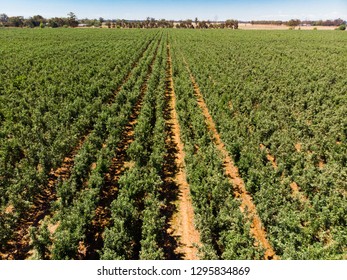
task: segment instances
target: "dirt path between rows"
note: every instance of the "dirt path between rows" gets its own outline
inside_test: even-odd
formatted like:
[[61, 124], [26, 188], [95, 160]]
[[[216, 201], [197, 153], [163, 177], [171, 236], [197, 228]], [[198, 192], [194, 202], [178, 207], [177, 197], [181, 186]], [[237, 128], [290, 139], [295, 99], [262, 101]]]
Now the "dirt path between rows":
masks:
[[168, 231], [170, 235], [174, 236], [177, 240], [176, 254], [182, 255], [182, 258], [186, 260], [195, 260], [199, 259], [198, 254], [198, 247], [201, 247], [200, 236], [199, 232], [196, 229], [194, 223], [194, 213], [189, 185], [187, 181], [184, 158], [185, 158], [185, 154], [181, 137], [180, 127], [176, 110], [176, 98], [174, 89], [172, 64], [169, 45], [167, 45], [167, 53], [168, 57], [167, 64], [168, 65], [167, 72], [167, 91], [166, 93], [168, 101], [168, 109], [170, 113], [170, 117], [167, 121], [167, 125], [171, 128], [171, 138], [170, 140], [176, 148], [174, 158], [175, 156], [175, 163], [177, 171], [173, 174], [173, 178], [166, 179], [173, 181], [178, 187], [178, 191], [177, 212], [173, 214]]
[[153, 58], [149, 66], [146, 77], [143, 82], [140, 94], [137, 101], [132, 110], [129, 120], [122, 133], [121, 140], [117, 146], [116, 153], [112, 161], [109, 172], [105, 175], [105, 186], [101, 191], [100, 196], [100, 200], [95, 212], [95, 216], [92, 222], [91, 226], [88, 230], [86, 240], [86, 244], [80, 243], [79, 258], [82, 259], [91, 259], [95, 260], [100, 258], [98, 251], [102, 249], [104, 244], [103, 237], [103, 233], [106, 227], [110, 225], [111, 213], [110, 207], [112, 202], [118, 194], [119, 186], [118, 182], [120, 178], [128, 168], [132, 166], [132, 162], [128, 162], [128, 159], [126, 151], [135, 139], [134, 131], [137, 124], [137, 120], [142, 108], [144, 98], [147, 91], [149, 78], [152, 72], [152, 68], [155, 61], [160, 44], [160, 40], [154, 52]]
[[213, 140], [217, 148], [223, 157], [225, 173], [231, 183], [234, 187], [234, 193], [236, 197], [240, 197], [242, 202], [240, 208], [243, 213], [252, 221], [251, 228], [251, 233], [254, 237], [256, 241], [260, 243], [265, 250], [264, 259], [279, 259], [271, 245], [267, 239], [266, 232], [258, 215], [254, 204], [250, 195], [246, 189], [243, 180], [240, 176], [238, 169], [229, 155], [221, 138], [216, 128], [216, 126], [210, 114], [207, 106], [200, 91], [199, 87], [195, 79], [190, 70], [189, 66], [184, 59], [188, 72], [190, 73], [190, 78], [193, 85], [196, 98], [206, 120], [207, 125], [209, 129], [213, 134]]
[[[81, 138], [78, 143], [68, 155], [64, 159], [60, 167], [50, 172], [47, 186], [45, 187], [37, 197], [32, 208], [26, 213], [19, 222], [14, 232], [14, 237], [9, 241], [5, 252], [0, 254], [0, 259], [6, 259], [21, 260], [29, 258], [31, 254], [30, 251], [31, 247], [30, 244], [29, 227], [37, 227], [39, 224], [46, 216], [51, 214], [51, 203], [57, 199], [56, 194], [56, 186], [58, 182], [67, 180], [70, 176], [72, 167], [74, 166], [74, 158], [76, 156], [91, 132], [89, 129]], [[116, 96], [132, 75], [132, 71], [141, 59], [151, 43], [155, 39], [151, 39], [146, 45], [136, 60], [132, 65], [131, 69], [125, 76], [121, 83], [115, 91], [111, 98], [107, 101], [108, 106], [112, 104]]]

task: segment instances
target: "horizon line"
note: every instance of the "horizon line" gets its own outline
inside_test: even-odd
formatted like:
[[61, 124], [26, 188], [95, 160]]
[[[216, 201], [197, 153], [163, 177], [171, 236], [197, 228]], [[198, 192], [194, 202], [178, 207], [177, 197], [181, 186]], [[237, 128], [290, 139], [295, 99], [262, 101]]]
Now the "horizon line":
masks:
[[[103, 18], [103, 20], [119, 20], [136, 21], [140, 21], [147, 20], [147, 18], [154, 18], [155, 20], [178, 21], [195, 20], [195, 18], [198, 18], [199, 21], [222, 22], [229, 20], [236, 20], [240, 22], [264, 21], [282, 22], [286, 22], [291, 20], [310, 21], [314, 22], [319, 21], [326, 21], [340, 19], [346, 21], [343, 17], [328, 18], [324, 18], [308, 19], [306, 16], [305, 19], [299, 17], [295, 17], [288, 19], [252, 19], [248, 20], [240, 19], [233, 17], [222, 20], [206, 19], [204, 18], [200, 19], [197, 17], [191, 17], [178, 19], [170, 19], [158, 17], [158, 18], [150, 16], [141, 19], [139, 18], [108, 18], [100, 16], [92, 17], [80, 17], [76, 16], [77, 21], [78, 20], [91, 19], [89, 20]], [[44, 16], [38, 13], [29, 16], [15, 15], [9, 15], [5, 12], [1, 12], [0, 14], [5, 14], [9, 17], [22, 17], [25, 19], [36, 16], [41, 16], [46, 19], [61, 18], [68, 18], [68, 13], [64, 16]]]

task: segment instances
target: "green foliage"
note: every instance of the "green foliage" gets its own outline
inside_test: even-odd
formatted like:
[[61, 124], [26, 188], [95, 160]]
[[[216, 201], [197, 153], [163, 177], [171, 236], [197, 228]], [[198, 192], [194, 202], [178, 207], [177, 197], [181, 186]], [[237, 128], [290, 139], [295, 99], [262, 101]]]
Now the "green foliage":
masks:
[[100, 259], [121, 259], [125, 260], [134, 259], [135, 251], [134, 245], [136, 244], [136, 237], [138, 232], [138, 228], [139, 214], [136, 208], [133, 200], [125, 193], [124, 195], [120, 195], [117, 200], [112, 203], [112, 216], [114, 224], [111, 229], [106, 229], [104, 243], [105, 243], [103, 252]]
[[15, 225], [15, 217], [12, 216], [12, 215], [4, 213], [0, 217], [0, 248], [1, 250], [5, 250], [7, 242], [12, 236], [12, 231]]
[[[51, 170], [57, 168], [66, 156], [74, 157], [74, 166], [68, 180], [56, 184], [60, 211], [67, 212], [69, 207], [75, 204], [76, 195], [85, 187], [94, 162], [98, 161], [98, 151], [102, 151], [102, 144], [108, 141], [109, 149], [115, 148], [120, 139], [120, 129], [127, 121], [131, 106], [139, 92], [130, 93], [123, 91], [114, 97], [114, 90], [119, 87], [127, 74], [142, 54], [154, 50], [149, 46], [155, 33], [129, 32], [116, 35], [119, 40], [112, 40], [115, 35], [95, 32], [91, 29], [89, 35], [77, 30], [60, 30], [55, 33], [51, 30], [45, 30], [36, 34], [37, 40], [31, 40], [27, 51], [21, 51], [14, 62], [11, 53], [17, 53], [19, 45], [18, 40], [25, 40], [29, 38], [25, 30], [7, 30], [1, 37], [2, 43], [0, 49], [4, 67], [0, 74], [2, 91], [0, 113], [1, 121], [0, 140], [0, 189], [2, 206], [13, 205], [19, 215], [5, 220], [2, 228], [7, 230], [2, 236], [8, 239], [13, 229], [11, 220], [15, 220], [26, 213], [27, 209], [48, 183]], [[108, 161], [112, 156], [108, 151], [101, 158], [97, 170], [102, 176], [108, 169]], [[89, 129], [94, 127], [75, 156], [70, 153], [78, 145], [78, 140], [87, 135]], [[148, 61], [144, 60], [139, 67], [134, 67], [134, 76], [138, 73], [145, 73]], [[102, 48], [109, 54], [105, 56], [99, 56], [98, 43], [103, 38], [108, 38]], [[103, 184], [103, 178], [96, 175], [91, 180], [93, 188]], [[83, 239], [83, 235], [78, 236], [74, 233], [67, 244]], [[143, 75], [133, 79], [128, 83], [142, 83]], [[65, 43], [56, 48], [59, 38], [65, 38]], [[65, 256], [64, 250], [56, 249], [60, 258]], [[95, 47], [91, 49], [85, 49], [85, 43]], [[124, 48], [128, 50], [131, 44], [133, 51], [123, 52]], [[25, 72], [31, 72], [29, 76], [21, 74]], [[73, 252], [66, 254], [73, 258]], [[42, 41], [47, 43], [43, 48]], [[51, 56], [53, 48], [55, 55]], [[78, 60], [81, 64], [73, 63]], [[127, 107], [121, 100], [126, 101]], [[107, 103], [114, 101], [111, 106]], [[91, 39], [90, 34], [96, 37]], [[21, 70], [16, 66], [21, 65]]]
[[50, 238], [50, 234], [48, 229], [47, 224], [43, 224], [40, 228], [35, 228], [31, 227], [29, 231], [32, 242], [32, 247], [34, 248], [35, 252], [34, 258], [40, 260], [44, 260], [49, 258], [49, 247], [52, 243], [51, 239]]
[[293, 28], [294, 28], [300, 25], [301, 21], [298, 19], [290, 19], [292, 20], [288, 21], [287, 25]]
[[[233, 188], [225, 177], [224, 170], [221, 157], [212, 140], [212, 136], [207, 127], [202, 112], [197, 103], [196, 98], [192, 93], [193, 89], [188, 73], [185, 66], [180, 58], [182, 54], [178, 51], [173, 53], [173, 58], [175, 90], [177, 97], [177, 105], [183, 138], [185, 142], [186, 161], [189, 181], [194, 206], [196, 222], [197, 227], [200, 232], [200, 236], [203, 246], [200, 250], [201, 258], [206, 259], [257, 259], [262, 258], [262, 250], [254, 246], [254, 239], [250, 236], [250, 232], [248, 222], [239, 209], [239, 203], [234, 200], [233, 193]], [[235, 146], [234, 153], [239, 153], [237, 144]]]
[[145, 209], [143, 212], [142, 238], [141, 243], [140, 259], [147, 260], [160, 260], [164, 259], [164, 255], [163, 248], [159, 247], [160, 239], [160, 232], [165, 229], [165, 218], [161, 216], [160, 208], [160, 203], [159, 199], [150, 194], [149, 194], [145, 202]]
[[[224, 31], [214, 32], [208, 31], [202, 35], [188, 31], [183, 32], [173, 32], [173, 47], [179, 54], [173, 61], [178, 65], [183, 55], [190, 67], [203, 95], [224, 143], [239, 169], [247, 189], [251, 193], [261, 219], [277, 254], [284, 259], [342, 259], [346, 245], [340, 237], [345, 234], [346, 214], [342, 209], [346, 209], [345, 191], [347, 186], [345, 167], [346, 141], [346, 119], [342, 109], [347, 105], [343, 95], [346, 76], [342, 74], [346, 62], [344, 46], [346, 39], [345, 33], [322, 33], [308, 32], [304, 34], [290, 33], [284, 31], [266, 32], [238, 32], [231, 37]], [[252, 239], [244, 239], [247, 228], [233, 227], [228, 236], [228, 231], [216, 230], [220, 234], [217, 238], [220, 248], [209, 245], [209, 253], [213, 247], [223, 252], [222, 256], [228, 258], [257, 258], [261, 256], [261, 251], [244, 250], [240, 249], [253, 243]], [[199, 114], [182, 112], [182, 127], [187, 127], [185, 142], [199, 143], [191, 139], [199, 135], [191, 116]], [[191, 179], [201, 172], [201, 178], [207, 178], [209, 166], [205, 163], [200, 169], [197, 159], [193, 166]], [[290, 186], [293, 181], [297, 183], [303, 196], [308, 197], [306, 202], [294, 194]], [[177, 89], [177, 95], [190, 95], [187, 82], [182, 90]], [[177, 107], [181, 110], [193, 110], [191, 105], [184, 107], [184, 102], [189, 103], [189, 96]], [[237, 221], [224, 215], [224, 220], [221, 224], [238, 225], [227, 220]], [[277, 165], [275, 169], [268, 158], [268, 154], [273, 156]], [[198, 157], [201, 150], [212, 158], [208, 152], [199, 147], [199, 152], [188, 159]], [[175, 82], [176, 88], [184, 86], [177, 76]], [[212, 238], [205, 238], [202, 234], [202, 241], [213, 242]], [[322, 53], [324, 47], [325, 62], [320, 60]], [[193, 147], [186, 148], [188, 152], [194, 151]], [[235, 229], [239, 235], [233, 239]], [[203, 180], [198, 186], [203, 189]], [[200, 193], [193, 188], [194, 194]], [[265, 145], [266, 150], [259, 147]], [[297, 150], [298, 142], [301, 148]], [[325, 65], [332, 65], [329, 69]], [[254, 48], [255, 41], [258, 47]]]
[[338, 28], [338, 30], [345, 31], [346, 29], [346, 24], [341, 24]]
[[127, 152], [128, 156], [133, 160], [135, 166], [126, 171], [124, 175], [119, 179], [119, 194], [116, 200], [112, 204], [112, 225], [105, 232], [105, 242], [101, 257], [103, 259], [153, 259], [157, 260], [165, 258], [163, 249], [164, 241], [162, 237], [165, 230], [165, 218], [160, 210], [163, 203], [159, 199], [162, 182], [160, 177], [163, 167], [163, 156], [165, 152], [165, 138], [164, 130], [165, 128], [163, 116], [164, 104], [162, 95], [163, 91], [157, 89], [164, 89], [165, 83], [165, 60], [163, 54], [165, 50], [161, 42], [158, 50], [158, 54], [154, 62], [146, 93], [145, 94], [142, 108], [137, 120], [137, 124], [135, 130], [135, 140], [131, 144]]
[[[165, 99], [167, 58], [165, 37], [170, 42], [178, 114], [184, 146], [187, 175], [191, 189], [196, 221], [203, 245], [200, 251], [202, 259], [261, 259], [264, 251], [251, 235], [249, 220], [239, 211], [240, 201], [233, 196], [233, 187], [225, 177], [221, 156], [217, 150], [198, 104], [183, 58], [187, 61], [198, 84], [228, 152], [232, 156], [253, 199], [270, 241], [278, 255], [284, 259], [344, 259], [346, 246], [346, 227], [347, 151], [346, 98], [345, 51], [346, 37], [344, 32], [321, 33], [309, 32], [302, 33], [281, 31], [267, 32], [239, 31], [230, 36], [230, 32], [221, 30], [204, 32], [171, 30], [166, 32], [135, 30], [31, 30], [0, 30], [0, 51], [2, 62], [0, 66], [0, 197], [2, 213], [0, 217], [0, 250], [5, 250], [20, 219], [44, 191], [52, 176], [51, 171], [60, 166], [65, 156], [73, 159], [73, 165], [55, 186], [57, 198], [52, 209], [52, 220], [59, 227], [51, 234], [46, 223], [29, 231], [37, 259], [75, 259], [79, 257], [79, 244], [86, 242], [101, 194], [105, 189], [115, 154], [122, 140], [122, 133], [140, 96], [144, 97], [134, 131], [134, 140], [126, 150], [126, 161], [131, 163], [120, 176], [111, 206], [111, 221], [104, 233], [104, 246], [100, 252], [101, 259], [165, 259], [166, 216], [162, 213], [166, 202], [162, 183], [166, 151]], [[11, 18], [13, 24], [37, 26], [38, 16], [31, 23], [19, 18]], [[296, 181], [306, 202], [294, 195], [289, 185]], [[63, 26], [57, 18], [47, 23], [52, 27]], [[77, 17], [71, 13], [69, 17], [72, 27]], [[269, 153], [276, 160], [277, 169], [269, 160]], [[4, 211], [10, 204], [16, 211]], [[236, 29], [237, 21], [229, 23]]]

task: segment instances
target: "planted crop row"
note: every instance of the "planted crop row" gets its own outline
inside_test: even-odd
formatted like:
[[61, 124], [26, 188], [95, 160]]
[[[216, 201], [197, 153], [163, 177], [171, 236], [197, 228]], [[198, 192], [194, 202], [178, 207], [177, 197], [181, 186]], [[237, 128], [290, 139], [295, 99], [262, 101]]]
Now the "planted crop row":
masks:
[[201, 110], [198, 105], [189, 73], [183, 61], [180, 53], [179, 46], [175, 46], [172, 51], [175, 91], [177, 98], [177, 109], [185, 147], [187, 171], [187, 177], [190, 185], [193, 202], [195, 207], [196, 225], [200, 232], [203, 245], [201, 252], [203, 259], [255, 259], [262, 258], [263, 254], [263, 250], [259, 245], [255, 246], [255, 241], [250, 234], [250, 223], [240, 211], [240, 200], [235, 198], [233, 194], [233, 187], [228, 181], [223, 172], [223, 164], [221, 157], [212, 140], [213, 135], [209, 131]]
[[[0, 218], [1, 246], [1, 252], [5, 251], [6, 242], [13, 237], [15, 226], [38, 199], [44, 192], [50, 178], [49, 173], [60, 165], [63, 159], [77, 144], [79, 140], [90, 129], [94, 126], [101, 111], [107, 110], [106, 102], [114, 98], [113, 92], [121, 83], [152, 40], [155, 33], [144, 35], [134, 32], [140, 39], [133, 45], [133, 39], [125, 33], [119, 36], [123, 40], [116, 40], [112, 34], [105, 34], [88, 43], [91, 48], [86, 48], [86, 42], [89, 38], [88, 34], [78, 33], [74, 34], [79, 40], [73, 43], [65, 32], [32, 34], [26, 34], [22, 31], [14, 32], [4, 31], [4, 39], [9, 39], [2, 44], [3, 49], [1, 79], [0, 136], [2, 140], [0, 146], [1, 153], [0, 168], [0, 191], [2, 214]], [[19, 51], [16, 43], [20, 38], [27, 47]], [[64, 38], [66, 44], [54, 48], [56, 40]], [[107, 55], [100, 56], [99, 45], [104, 45]], [[96, 135], [100, 129], [96, 123]], [[133, 49], [124, 53], [124, 49]], [[54, 50], [54, 55], [48, 55]], [[38, 49], [39, 40], [41, 44]], [[17, 52], [16, 57], [12, 55]]]
[[[347, 39], [345, 34], [269, 32], [208, 32], [191, 34], [187, 31], [182, 33], [175, 32], [175, 48], [180, 49], [186, 58], [199, 85], [212, 115], [229, 152], [233, 157], [245, 182], [247, 188], [254, 198], [255, 204], [277, 254], [284, 259], [343, 259], [346, 246], [346, 167], [346, 102], [343, 96], [346, 89], [346, 78], [342, 70], [346, 62], [343, 44]], [[295, 197], [290, 186], [291, 182], [296, 182], [308, 200], [304, 202]], [[274, 168], [268, 158], [269, 153], [273, 156], [278, 167]]]
[[[14, 259], [172, 259], [191, 258], [214, 259], [261, 259], [271, 257], [285, 259], [346, 259], [347, 237], [347, 172], [347, 134], [345, 56], [346, 33], [317, 32], [202, 30], [16, 30], [0, 30], [0, 216], [0, 257]], [[194, 241], [199, 250], [192, 248]]]
[[[98, 202], [100, 189], [104, 186], [104, 176], [108, 169], [113, 153], [117, 145], [121, 140], [122, 129], [126, 124], [130, 115], [132, 108], [137, 101], [141, 90], [141, 86], [147, 73], [148, 66], [155, 52], [157, 42], [155, 40], [145, 52], [144, 57], [135, 68], [126, 83], [116, 95], [113, 103], [102, 112], [93, 130], [75, 158], [75, 163], [69, 179], [57, 185], [57, 201], [54, 203], [52, 212], [55, 214], [50, 221], [45, 222], [41, 231], [45, 232], [48, 225], [52, 226], [59, 222], [59, 226], [50, 234], [53, 235], [45, 239], [47, 246], [45, 253], [37, 256], [41, 258], [53, 257], [55, 259], [76, 257], [79, 241], [83, 240], [88, 222], [93, 216], [93, 207]], [[33, 239], [39, 239], [34, 235], [41, 235], [33, 231]], [[43, 244], [34, 244], [37, 248]], [[53, 246], [49, 245], [53, 242]]]
[[[2, 65], [1, 78], [1, 164], [0, 168], [1, 184], [1, 203], [3, 207], [11, 205], [17, 209], [31, 203], [40, 186], [46, 184], [48, 174], [52, 168], [56, 168], [61, 162], [65, 155], [76, 145], [78, 140], [94, 122], [103, 103], [107, 101], [112, 95], [114, 90], [122, 81], [131, 68], [133, 63], [147, 45], [149, 39], [147, 35], [134, 43], [126, 33], [123, 40], [115, 40], [112, 36], [104, 38], [104, 50], [107, 54], [100, 57], [100, 49], [93, 47], [93, 43], [85, 44], [89, 38], [84, 33], [76, 34], [77, 42], [68, 41], [64, 44], [57, 47], [56, 40], [65, 34], [42, 33], [30, 36], [19, 31], [8, 34], [4, 29]], [[16, 36], [22, 36], [26, 48], [17, 49]], [[124, 49], [133, 50], [124, 53]], [[16, 38], [7, 38], [11, 36]]]
[[153, 66], [153, 72], [148, 82], [148, 89], [137, 122], [134, 133], [135, 138], [127, 151], [130, 163], [130, 167], [119, 180], [119, 192], [117, 198], [111, 203], [111, 225], [106, 229], [104, 237], [104, 245], [101, 256], [102, 259], [165, 259], [164, 245], [165, 225], [165, 217], [162, 211], [165, 200], [161, 197], [163, 185], [163, 170], [165, 150], [165, 123], [163, 114], [165, 106], [164, 94], [165, 90], [165, 72], [166, 60], [164, 42], [161, 42], [158, 52], [158, 57]]

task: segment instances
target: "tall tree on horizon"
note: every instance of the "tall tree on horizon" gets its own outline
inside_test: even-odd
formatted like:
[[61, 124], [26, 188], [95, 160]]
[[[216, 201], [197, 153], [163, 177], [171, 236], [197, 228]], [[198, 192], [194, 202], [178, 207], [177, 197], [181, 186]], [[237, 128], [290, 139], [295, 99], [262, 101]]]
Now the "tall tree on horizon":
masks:
[[72, 12], [71, 12], [67, 14], [68, 16], [68, 23], [70, 27], [77, 27], [78, 25], [77, 16]]
[[8, 14], [2, 13], [4, 14], [0, 14], [0, 21], [3, 26], [6, 26], [4, 25], [8, 22], [9, 18], [7, 15]]

